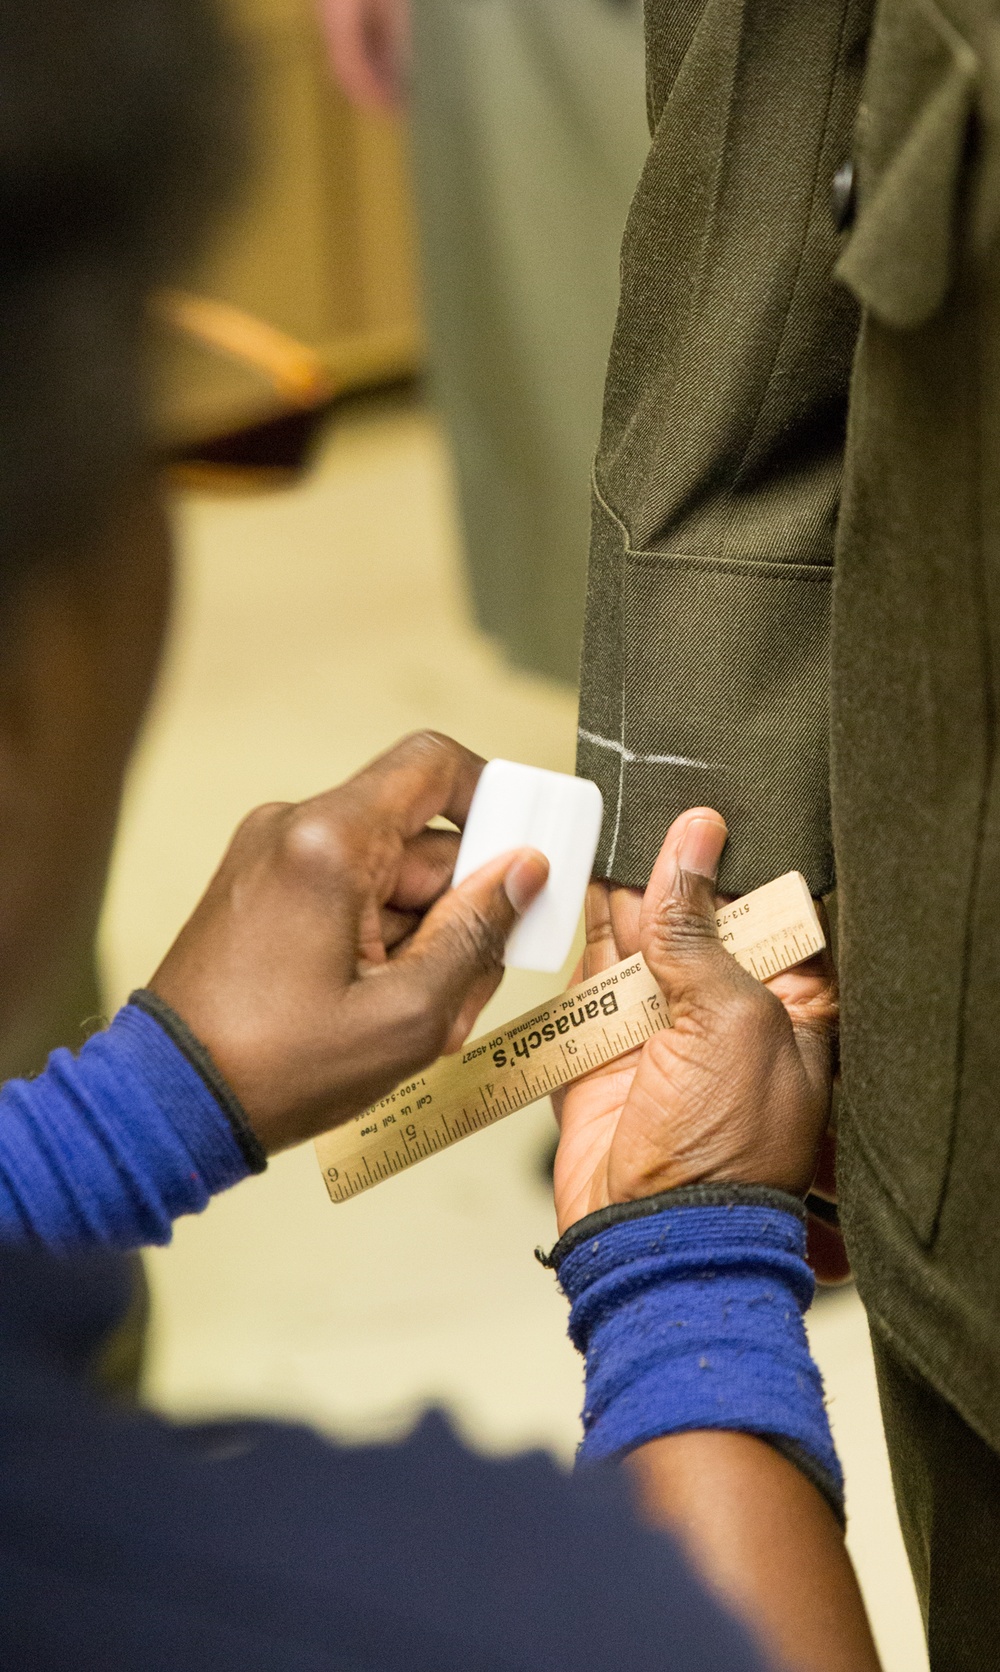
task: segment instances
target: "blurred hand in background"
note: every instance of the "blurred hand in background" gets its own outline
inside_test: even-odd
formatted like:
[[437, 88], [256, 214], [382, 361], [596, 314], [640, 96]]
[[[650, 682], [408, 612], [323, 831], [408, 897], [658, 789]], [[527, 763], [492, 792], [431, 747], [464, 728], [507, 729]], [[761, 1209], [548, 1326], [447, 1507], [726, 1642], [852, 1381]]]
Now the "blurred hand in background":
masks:
[[398, 109], [404, 101], [410, 64], [411, 38], [409, 0], [319, 0], [321, 18], [327, 39], [333, 72], [343, 91], [352, 103], [363, 109]]

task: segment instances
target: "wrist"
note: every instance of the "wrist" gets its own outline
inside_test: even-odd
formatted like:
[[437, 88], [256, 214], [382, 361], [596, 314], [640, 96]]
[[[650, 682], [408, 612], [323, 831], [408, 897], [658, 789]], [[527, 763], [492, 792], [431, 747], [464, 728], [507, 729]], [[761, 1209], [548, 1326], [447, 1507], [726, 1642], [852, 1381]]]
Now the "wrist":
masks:
[[237, 1146], [251, 1174], [263, 1171], [267, 1164], [267, 1153], [238, 1098], [216, 1064], [211, 1054], [172, 1007], [153, 990], [137, 989], [130, 994], [128, 1003], [155, 1021], [194, 1071], [225, 1117]]
[[548, 1257], [571, 1304], [570, 1335], [586, 1361], [584, 1435], [578, 1458], [583, 1463], [619, 1458], [655, 1437], [698, 1430], [727, 1430], [759, 1435], [795, 1462], [843, 1517], [843, 1483], [825, 1412], [821, 1379], [808, 1350], [802, 1318], [814, 1292], [812, 1275], [805, 1260], [805, 1215], [800, 1201], [765, 1187], [693, 1186], [639, 1202], [605, 1208], [572, 1226]]
[[769, 1207], [788, 1212], [804, 1221], [805, 1211], [802, 1200], [796, 1195], [768, 1185], [721, 1182], [704, 1182], [665, 1189], [653, 1194], [619, 1202], [608, 1202], [580, 1217], [564, 1229], [548, 1255], [536, 1249], [538, 1262], [558, 1273], [562, 1263], [569, 1253], [583, 1243], [616, 1225], [657, 1215], [669, 1210], [687, 1207], [727, 1207], [745, 1205]]

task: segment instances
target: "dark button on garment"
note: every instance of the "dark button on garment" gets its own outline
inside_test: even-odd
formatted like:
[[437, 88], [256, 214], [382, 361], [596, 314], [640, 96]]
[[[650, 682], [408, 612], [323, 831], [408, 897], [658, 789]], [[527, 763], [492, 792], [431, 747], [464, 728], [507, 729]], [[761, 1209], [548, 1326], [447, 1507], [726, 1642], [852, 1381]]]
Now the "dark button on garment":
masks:
[[830, 192], [830, 204], [833, 221], [838, 232], [846, 231], [853, 223], [856, 205], [855, 182], [855, 167], [852, 159], [848, 158], [838, 168], [832, 178]]

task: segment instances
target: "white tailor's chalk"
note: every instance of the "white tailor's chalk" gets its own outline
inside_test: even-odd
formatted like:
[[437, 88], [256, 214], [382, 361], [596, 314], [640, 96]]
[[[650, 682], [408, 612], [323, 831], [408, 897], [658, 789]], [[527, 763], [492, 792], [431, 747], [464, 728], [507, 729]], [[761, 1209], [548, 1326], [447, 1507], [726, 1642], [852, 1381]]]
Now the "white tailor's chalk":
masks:
[[455, 886], [492, 858], [511, 849], [528, 846], [541, 851], [550, 861], [550, 874], [545, 887], [515, 927], [507, 943], [504, 964], [513, 968], [552, 972], [560, 970], [569, 955], [591, 873], [602, 823], [603, 805], [599, 789], [592, 781], [495, 758], [482, 771], [464, 830], [453, 879]]

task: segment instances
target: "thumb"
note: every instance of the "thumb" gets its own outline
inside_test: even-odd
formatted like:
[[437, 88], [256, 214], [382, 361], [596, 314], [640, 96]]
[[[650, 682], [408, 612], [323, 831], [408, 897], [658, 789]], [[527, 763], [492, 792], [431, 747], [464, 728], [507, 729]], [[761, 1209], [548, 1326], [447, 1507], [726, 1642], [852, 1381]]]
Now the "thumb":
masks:
[[496, 857], [443, 896], [432, 909], [396, 963], [397, 973], [408, 981], [437, 1026], [442, 1050], [456, 1050], [501, 978], [506, 941], [517, 920], [539, 894], [548, 879], [549, 867], [546, 857], [534, 849], [521, 849]]
[[680, 816], [669, 829], [644, 897], [640, 922], [640, 947], [672, 1010], [681, 1006], [696, 988], [703, 999], [706, 986], [732, 980], [732, 961], [720, 942], [715, 917], [715, 879], [728, 832], [724, 820], [713, 809], [696, 808]]

